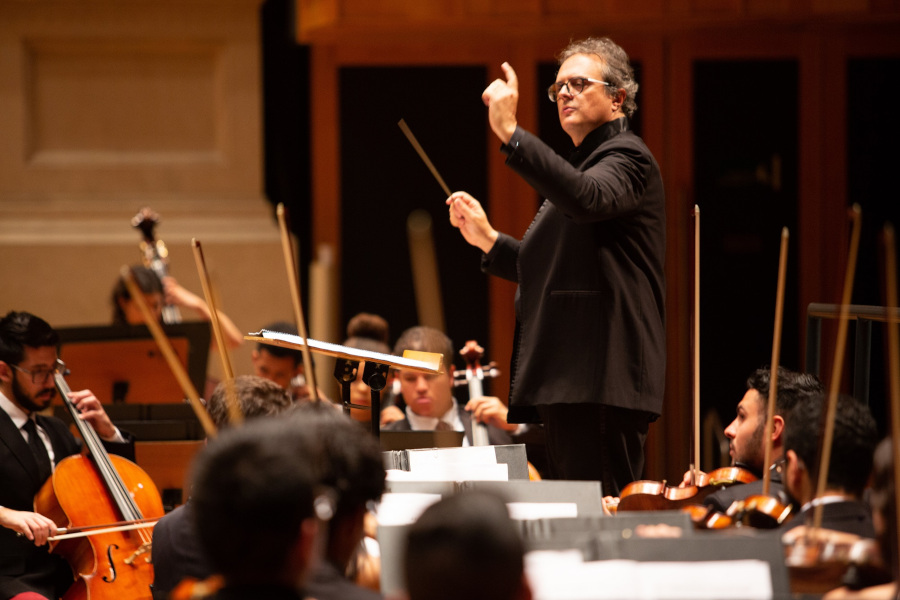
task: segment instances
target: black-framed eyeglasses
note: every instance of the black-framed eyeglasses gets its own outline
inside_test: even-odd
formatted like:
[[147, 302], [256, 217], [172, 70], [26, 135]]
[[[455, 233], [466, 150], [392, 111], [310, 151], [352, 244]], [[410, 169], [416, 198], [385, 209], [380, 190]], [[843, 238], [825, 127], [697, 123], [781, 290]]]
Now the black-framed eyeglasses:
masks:
[[564, 81], [558, 81], [551, 85], [547, 90], [549, 99], [553, 102], [557, 102], [558, 96], [563, 88], [567, 88], [570, 95], [576, 96], [582, 92], [588, 83], [594, 83], [607, 86], [611, 86], [608, 82], [586, 77], [574, 77]]
[[57, 373], [61, 373], [65, 374], [67, 370], [65, 363], [61, 360], [57, 359], [55, 366], [49, 369], [36, 369], [32, 371], [22, 368], [17, 365], [10, 365], [15, 369], [26, 374], [31, 376], [32, 383], [38, 385], [45, 385], [50, 378]]

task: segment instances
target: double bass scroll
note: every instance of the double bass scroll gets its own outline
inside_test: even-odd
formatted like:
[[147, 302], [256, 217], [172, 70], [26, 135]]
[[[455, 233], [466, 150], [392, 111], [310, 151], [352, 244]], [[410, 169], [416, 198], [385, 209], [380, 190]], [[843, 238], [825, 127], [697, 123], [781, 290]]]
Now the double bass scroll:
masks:
[[[169, 276], [168, 269], [168, 250], [163, 241], [155, 238], [154, 228], [159, 222], [159, 215], [148, 207], [143, 207], [131, 220], [132, 226], [142, 232], [142, 240], [140, 247], [143, 254], [143, 261], [146, 267], [152, 270], [162, 282]], [[175, 324], [183, 321], [178, 307], [170, 304], [165, 304], [162, 309], [162, 319], [165, 324]]]

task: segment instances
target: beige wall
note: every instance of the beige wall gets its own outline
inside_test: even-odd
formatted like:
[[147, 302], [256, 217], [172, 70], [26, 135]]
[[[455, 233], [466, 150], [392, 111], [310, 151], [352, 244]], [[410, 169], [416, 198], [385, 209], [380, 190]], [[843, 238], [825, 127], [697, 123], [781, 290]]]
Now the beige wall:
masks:
[[[0, 282], [0, 310], [28, 309], [58, 326], [108, 323], [110, 318], [109, 293], [122, 264], [139, 262], [139, 233], [130, 226], [130, 218], [145, 205], [162, 215], [156, 234], [170, 247], [170, 271], [186, 288], [203, 295], [189, 240], [199, 238], [221, 307], [243, 331], [255, 331], [271, 320], [290, 318], [292, 313], [278, 232], [262, 188], [262, 89], [258, 15], [260, 0], [122, 2], [0, 0]], [[234, 353], [236, 373], [249, 373], [249, 347]]]

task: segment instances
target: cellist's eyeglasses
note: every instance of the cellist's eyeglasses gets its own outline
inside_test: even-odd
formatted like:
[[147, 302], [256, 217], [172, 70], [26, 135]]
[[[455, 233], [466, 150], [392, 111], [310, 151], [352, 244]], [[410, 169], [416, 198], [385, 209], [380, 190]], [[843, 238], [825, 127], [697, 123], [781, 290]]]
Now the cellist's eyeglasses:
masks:
[[547, 90], [549, 99], [553, 102], [557, 102], [558, 96], [564, 88], [568, 89], [568, 93], [573, 96], [580, 94], [588, 83], [594, 83], [607, 86], [611, 85], [607, 82], [586, 77], [573, 77], [566, 81], [559, 81], [551, 85]]
[[45, 385], [55, 374], [60, 373], [65, 374], [67, 370], [65, 363], [61, 360], [57, 359], [55, 366], [49, 369], [43, 368], [28, 370], [18, 366], [19, 365], [11, 365], [14, 369], [31, 376], [32, 383], [38, 385]]

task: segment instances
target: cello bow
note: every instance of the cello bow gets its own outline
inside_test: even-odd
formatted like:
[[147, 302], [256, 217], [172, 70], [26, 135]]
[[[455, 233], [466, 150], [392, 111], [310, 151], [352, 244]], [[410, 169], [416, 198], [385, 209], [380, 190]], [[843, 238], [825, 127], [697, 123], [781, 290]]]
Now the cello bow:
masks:
[[211, 322], [223, 368], [223, 372], [225, 376], [226, 398], [229, 420], [233, 424], [239, 424], [243, 422], [243, 414], [239, 405], [234, 386], [234, 373], [221, 327], [218, 316], [218, 312], [201, 245], [197, 238], [192, 238], [192, 247], [205, 298], [210, 311]]
[[772, 461], [773, 445], [772, 437], [774, 426], [774, 417], [777, 399], [778, 368], [780, 361], [780, 345], [782, 330], [783, 313], [789, 234], [788, 227], [783, 227], [781, 235], [781, 240], [776, 298], [775, 317], [770, 368], [770, 376], [765, 433], [766, 444], [764, 458], [763, 488], [762, 495], [768, 497], [770, 489], [771, 473], [770, 466]]
[[278, 203], [276, 210], [281, 237], [282, 246], [296, 324], [303, 343], [301, 350], [303, 358], [305, 375], [311, 400], [315, 403], [319, 401], [317, 385], [311, 355], [307, 341], [308, 336], [303, 313], [300, 285], [294, 251], [288, 228], [286, 212], [283, 203]]
[[212, 438], [216, 437], [217, 429], [205, 407], [201, 402], [198, 394], [166, 335], [150, 310], [129, 267], [123, 266], [121, 272], [122, 278], [143, 316], [145, 323], [161, 351], [169, 367], [189, 401], [207, 437]]
[[[849, 312], [861, 231], [861, 207], [855, 203], [849, 212], [852, 222], [851, 239], [848, 260], [846, 268], [839, 316], [837, 337], [828, 396], [821, 450], [821, 456], [815, 498], [824, 496], [827, 481], [834, 431], [834, 423], [836, 414], [849, 321]], [[814, 508], [813, 523], [810, 533], [821, 527], [824, 505], [820, 502]]]

